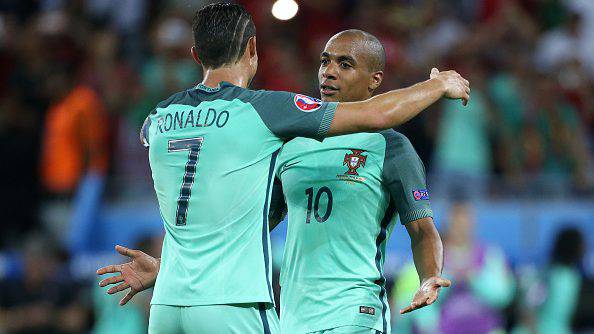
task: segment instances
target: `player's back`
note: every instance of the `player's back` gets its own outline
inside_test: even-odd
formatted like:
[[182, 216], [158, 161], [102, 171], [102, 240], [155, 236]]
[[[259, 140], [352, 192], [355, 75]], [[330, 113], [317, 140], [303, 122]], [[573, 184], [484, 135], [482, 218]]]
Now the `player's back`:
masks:
[[[223, 83], [215, 90], [202, 85], [176, 94], [159, 104], [148, 118], [143, 130], [149, 148], [149, 157], [155, 189], [166, 232], [163, 246], [161, 267], [157, 280], [152, 303], [181, 306], [265, 302], [272, 302], [272, 292], [270, 284], [270, 251], [267, 220], [268, 201], [276, 156], [285, 139], [290, 136], [289, 125], [282, 127], [273, 112], [282, 114], [282, 106], [296, 95], [290, 93], [254, 91]], [[324, 116], [332, 117], [335, 105], [319, 104], [317, 113], [305, 117], [312, 120], [311, 131], [302, 127], [303, 135], [324, 136], [328, 126], [321, 126]], [[308, 122], [301, 116], [300, 124]]]

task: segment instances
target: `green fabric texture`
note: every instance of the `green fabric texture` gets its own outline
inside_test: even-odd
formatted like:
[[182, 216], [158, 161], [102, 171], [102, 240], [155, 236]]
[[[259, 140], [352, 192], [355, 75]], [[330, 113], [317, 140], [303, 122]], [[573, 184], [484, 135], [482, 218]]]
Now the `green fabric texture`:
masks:
[[266, 309], [258, 304], [233, 304], [231, 305], [209, 305], [185, 307], [162, 305], [151, 305], [151, 317], [148, 330], [148, 334], [168, 334], [207, 333], [232, 334], [237, 333], [261, 333], [280, 334], [278, 316], [270, 303]]
[[[308, 136], [318, 139], [325, 137], [325, 119], [333, 117], [336, 104], [322, 104], [313, 110], [301, 111], [292, 100], [287, 106], [287, 93], [250, 90], [223, 83], [217, 87], [207, 88], [203, 85], [175, 94], [158, 104], [149, 116], [148, 128], [142, 131], [149, 146], [149, 157], [154, 185], [165, 230], [161, 266], [151, 304], [186, 306], [264, 302], [273, 303], [271, 280], [272, 265], [267, 216], [276, 155], [288, 134]], [[274, 112], [286, 116], [272, 118]]]
[[360, 326], [390, 333], [390, 314], [386, 293], [383, 269], [386, 241], [390, 236], [398, 217], [430, 217], [432, 213], [429, 200], [415, 200], [413, 190], [426, 189], [425, 176], [421, 162], [409, 141], [402, 135], [392, 131], [384, 133], [367, 133], [327, 138], [321, 143], [311, 139], [297, 138], [287, 143], [281, 151], [276, 167], [288, 208], [288, 228], [281, 272], [281, 330], [285, 333], [302, 333], [325, 330], [343, 326]]

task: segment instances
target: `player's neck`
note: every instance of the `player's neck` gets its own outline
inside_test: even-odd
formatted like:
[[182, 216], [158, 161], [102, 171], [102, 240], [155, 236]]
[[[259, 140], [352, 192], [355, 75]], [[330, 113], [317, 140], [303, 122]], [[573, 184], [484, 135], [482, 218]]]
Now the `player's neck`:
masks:
[[245, 69], [236, 65], [232, 66], [213, 69], [205, 69], [202, 84], [208, 87], [214, 88], [224, 81], [240, 87], [247, 88], [249, 84], [250, 80], [249, 75]]

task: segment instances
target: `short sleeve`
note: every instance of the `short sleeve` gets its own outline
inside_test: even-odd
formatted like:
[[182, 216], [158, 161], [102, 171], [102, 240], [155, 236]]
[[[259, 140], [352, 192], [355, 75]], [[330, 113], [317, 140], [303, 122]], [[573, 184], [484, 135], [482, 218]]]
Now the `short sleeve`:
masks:
[[257, 92], [250, 102], [268, 128], [277, 136], [283, 139], [288, 140], [297, 137], [305, 137], [322, 140], [326, 137], [337, 106], [337, 102], [326, 102], [304, 95], [286, 92], [272, 91], [266, 91], [262, 90]]
[[144, 147], [148, 147], [150, 146], [149, 139], [149, 128], [151, 124], [151, 120], [149, 115], [144, 121], [140, 131], [140, 141]]
[[404, 224], [420, 219], [433, 216], [429, 198], [429, 192], [427, 188], [425, 168], [420, 158], [411, 143], [404, 135], [392, 130], [381, 132], [386, 141], [386, 150], [382, 176], [385, 183], [390, 193], [391, 197], [396, 209], [400, 216], [401, 223]]

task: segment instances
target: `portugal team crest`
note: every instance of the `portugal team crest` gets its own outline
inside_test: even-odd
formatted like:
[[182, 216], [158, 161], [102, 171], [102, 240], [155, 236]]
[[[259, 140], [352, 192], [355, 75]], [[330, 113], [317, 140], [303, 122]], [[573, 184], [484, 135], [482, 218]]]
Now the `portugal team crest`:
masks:
[[321, 100], [317, 99], [304, 95], [300, 94], [296, 94], [294, 97], [294, 102], [298, 109], [299, 109], [304, 112], [312, 112], [318, 109], [322, 106]]
[[351, 175], [359, 175], [357, 169], [365, 166], [367, 156], [362, 155], [363, 150], [351, 149], [352, 153], [346, 153], [342, 164], [345, 165], [349, 168], [344, 174]]

